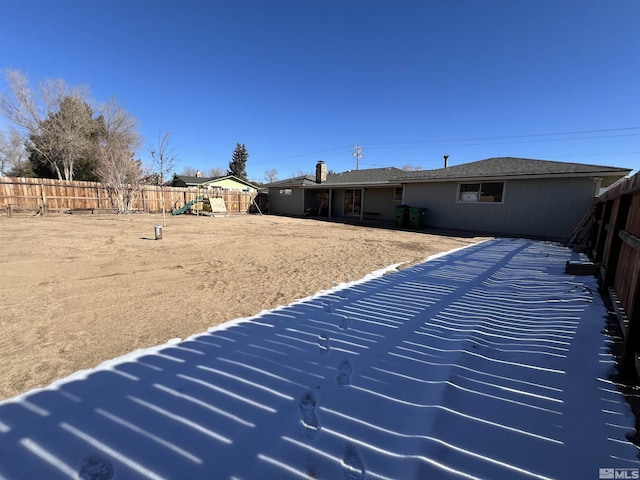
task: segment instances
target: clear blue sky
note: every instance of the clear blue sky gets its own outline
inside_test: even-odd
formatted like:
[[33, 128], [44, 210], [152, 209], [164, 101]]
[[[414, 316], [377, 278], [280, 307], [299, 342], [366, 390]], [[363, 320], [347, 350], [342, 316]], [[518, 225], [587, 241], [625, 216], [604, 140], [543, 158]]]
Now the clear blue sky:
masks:
[[[0, 68], [22, 69], [34, 85], [47, 78], [63, 78], [69, 85], [87, 84], [98, 103], [114, 96], [138, 120], [145, 143], [156, 140], [160, 132], [171, 131], [180, 160], [177, 171], [187, 166], [205, 171], [216, 166], [226, 168], [237, 142], [246, 144], [250, 156], [246, 168], [251, 179], [263, 180], [265, 170], [276, 168], [279, 180], [314, 169], [317, 160], [326, 160], [329, 170], [342, 171], [355, 168], [353, 144], [360, 143], [365, 153], [359, 168], [412, 165], [424, 168], [440, 168], [446, 153], [451, 165], [497, 156], [512, 156], [625, 167], [640, 170], [640, 1], [636, 0], [155, 0], [0, 0]], [[146, 161], [149, 155], [141, 148], [138, 156]]]

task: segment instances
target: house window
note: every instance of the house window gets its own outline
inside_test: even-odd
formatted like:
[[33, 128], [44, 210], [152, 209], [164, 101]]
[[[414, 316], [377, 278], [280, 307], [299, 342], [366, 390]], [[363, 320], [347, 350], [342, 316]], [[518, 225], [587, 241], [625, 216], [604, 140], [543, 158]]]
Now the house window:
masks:
[[292, 189], [290, 188], [285, 188], [283, 189], [279, 189], [278, 194], [281, 195], [292, 195]]
[[459, 185], [458, 202], [467, 203], [475, 203], [479, 202], [488, 203], [502, 203], [504, 187], [504, 182], [488, 182], [486, 183], [465, 183]]
[[360, 189], [345, 189], [344, 206], [344, 215], [360, 215], [361, 208], [362, 192]]
[[401, 202], [403, 198], [403, 188], [401, 187], [396, 187], [394, 193], [394, 201], [399, 202]]

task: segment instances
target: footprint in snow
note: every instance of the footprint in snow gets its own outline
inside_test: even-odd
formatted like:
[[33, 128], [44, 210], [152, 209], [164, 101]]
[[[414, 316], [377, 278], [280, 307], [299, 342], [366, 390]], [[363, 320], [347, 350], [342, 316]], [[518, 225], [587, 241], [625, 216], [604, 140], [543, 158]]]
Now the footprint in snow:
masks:
[[338, 369], [339, 375], [338, 373], [337, 381], [338, 385], [342, 387], [346, 387], [350, 385], [351, 377], [353, 372], [353, 368], [351, 364], [348, 360], [343, 360]]
[[364, 480], [365, 476], [365, 470], [364, 465], [354, 446], [347, 444], [344, 455], [342, 464], [344, 476], [346, 480]]
[[350, 324], [350, 319], [345, 315], [339, 314], [335, 314], [335, 315], [338, 319], [338, 327], [343, 330], [347, 330], [349, 328]]
[[109, 461], [98, 457], [93, 457], [82, 467], [79, 473], [79, 478], [82, 480], [109, 480], [113, 478], [114, 473], [113, 468]]
[[321, 428], [316, 412], [316, 408], [317, 402], [312, 392], [309, 391], [304, 393], [300, 400], [299, 405], [302, 416], [302, 423], [305, 429], [305, 436], [309, 439], [313, 440], [319, 437]]
[[329, 350], [329, 337], [326, 335], [319, 335], [318, 340], [318, 344], [321, 351], [322, 352], [328, 352]]

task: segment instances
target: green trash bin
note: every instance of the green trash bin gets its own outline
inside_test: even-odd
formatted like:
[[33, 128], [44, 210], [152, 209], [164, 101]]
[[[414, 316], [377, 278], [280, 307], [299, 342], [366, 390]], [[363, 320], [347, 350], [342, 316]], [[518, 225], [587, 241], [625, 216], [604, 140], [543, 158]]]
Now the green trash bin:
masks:
[[413, 207], [409, 209], [409, 224], [410, 228], [417, 229], [424, 229], [425, 225], [426, 209], [422, 208]]
[[409, 207], [406, 205], [399, 205], [394, 208], [394, 212], [395, 224], [396, 227], [407, 227], [409, 224]]

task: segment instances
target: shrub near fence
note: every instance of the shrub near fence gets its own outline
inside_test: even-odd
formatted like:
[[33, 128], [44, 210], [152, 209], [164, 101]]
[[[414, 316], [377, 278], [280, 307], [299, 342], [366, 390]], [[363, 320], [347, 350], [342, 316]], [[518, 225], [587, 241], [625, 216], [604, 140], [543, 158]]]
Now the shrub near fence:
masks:
[[602, 195], [597, 204], [590, 243], [593, 260], [601, 264], [600, 276], [601, 286], [611, 299], [622, 329], [624, 340], [624, 348], [622, 362], [622, 370], [627, 373], [638, 370], [640, 357], [640, 174], [636, 174]]
[[[94, 182], [69, 181], [49, 179], [13, 177], [0, 177], [0, 208], [9, 214], [22, 212], [35, 213], [57, 212], [80, 209], [110, 210], [114, 208], [109, 190], [104, 184]], [[162, 211], [162, 199], [168, 212], [174, 206], [178, 208], [195, 199], [198, 194], [197, 187], [162, 187], [155, 185], [144, 185], [133, 206], [133, 211], [152, 212]], [[214, 189], [214, 196], [223, 197], [228, 213], [247, 213], [254, 197], [248, 192], [218, 189]]]

